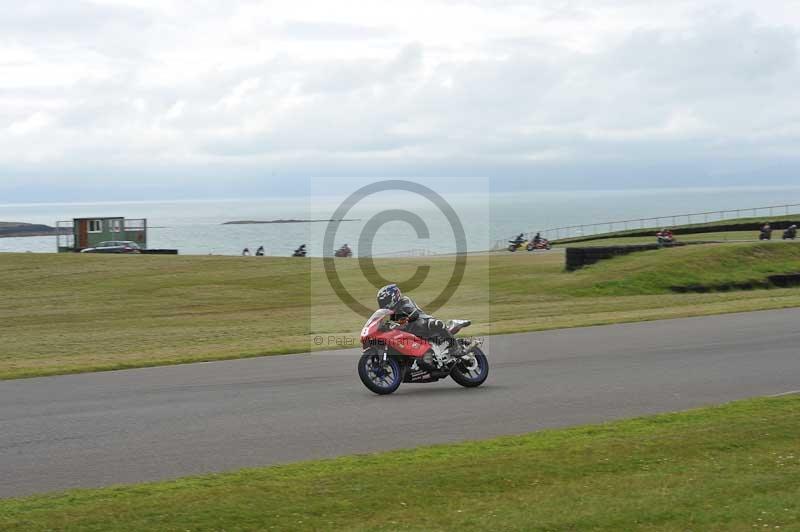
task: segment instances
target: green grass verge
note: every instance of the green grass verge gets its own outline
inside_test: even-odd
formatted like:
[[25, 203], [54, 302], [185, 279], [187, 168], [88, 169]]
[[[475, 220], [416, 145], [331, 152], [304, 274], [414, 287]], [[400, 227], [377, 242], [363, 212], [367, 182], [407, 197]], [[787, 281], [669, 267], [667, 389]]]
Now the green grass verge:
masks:
[[[743, 224], [762, 224], [766, 221], [775, 222], [788, 220], [795, 221], [800, 219], [800, 214], [760, 217], [748, 217], [689, 224], [665, 225], [660, 227], [640, 228], [633, 228], [629, 229], [554, 240], [554, 243], [560, 245], [586, 243], [596, 240], [602, 240], [624, 238], [647, 231], [653, 238], [647, 237], [651, 241], [655, 240], [655, 233], [664, 227], [668, 227], [675, 231], [680, 231], [686, 229], [719, 228]], [[750, 231], [733, 231], [747, 236], [748, 239], [758, 239], [758, 230]], [[694, 233], [690, 235], [676, 235], [680, 238], [686, 238], [698, 234], [725, 234], [725, 229], [721, 231], [711, 231], [707, 233]], [[781, 238], [782, 231], [776, 229], [773, 233], [773, 238]], [[640, 235], [635, 238], [642, 238]]]
[[[355, 340], [364, 319], [348, 310], [330, 289], [319, 260], [289, 258], [0, 254], [0, 338], [0, 379], [171, 364], [295, 352], [328, 347], [311, 345], [313, 335], [344, 335]], [[639, 253], [602, 262], [574, 273], [564, 273], [563, 255], [527, 253], [470, 256], [464, 279], [448, 304], [436, 313], [443, 318], [470, 317], [474, 322], [471, 334], [494, 334], [800, 306], [800, 289], [701, 294], [672, 294], [669, 286], [751, 280], [772, 273], [800, 272], [800, 245], [772, 243], [738, 245], [694, 246]], [[411, 293], [423, 306], [437, 295], [452, 273], [452, 257], [425, 258], [432, 271], [427, 281]], [[372, 305], [375, 290], [363, 277], [355, 260], [336, 261], [343, 284], [361, 301]], [[388, 279], [409, 279], [422, 259], [386, 259], [376, 261], [380, 273]]]
[[61, 494], [0, 501], [0, 529], [6, 531], [74, 530], [107, 532], [129, 530], [201, 531], [222, 530], [405, 530], [684, 531], [800, 530], [800, 396], [739, 401], [721, 406], [612, 423], [475, 442], [326, 460], [124, 487], [72, 491]]
[[[722, 232], [700, 233], [681, 235], [676, 236], [676, 241], [693, 242], [719, 242], [723, 243], [748, 242], [758, 242], [758, 233], [751, 231], [731, 231], [729, 232]], [[597, 239], [578, 243], [559, 244], [555, 247], [591, 247], [615, 245], [642, 244], [652, 244], [656, 243], [656, 237], [653, 235], [649, 236], [632, 236], [626, 237], [622, 236]]]
[[673, 285], [714, 285], [729, 282], [745, 282], [765, 280], [768, 275], [800, 271], [800, 245], [775, 243], [758, 244], [732, 244], [708, 246], [689, 246], [670, 250], [669, 260], [653, 260], [664, 256], [663, 249], [632, 254], [624, 260], [602, 261], [592, 267], [588, 274], [579, 271], [577, 277], [591, 277], [594, 282], [572, 290], [572, 295], [637, 295], [667, 293]]

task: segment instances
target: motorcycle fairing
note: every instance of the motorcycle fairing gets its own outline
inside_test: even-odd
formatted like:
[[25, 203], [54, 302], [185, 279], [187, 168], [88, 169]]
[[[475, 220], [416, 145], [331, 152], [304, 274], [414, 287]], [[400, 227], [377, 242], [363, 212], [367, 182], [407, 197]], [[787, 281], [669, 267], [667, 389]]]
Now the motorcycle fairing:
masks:
[[425, 340], [398, 328], [388, 328], [386, 325], [392, 312], [386, 309], [378, 309], [368, 320], [361, 332], [361, 342], [364, 349], [376, 346], [382, 346], [390, 348], [403, 355], [420, 358], [431, 349], [430, 343]]
[[404, 331], [398, 329], [394, 329], [381, 334], [377, 337], [373, 337], [366, 340], [366, 342], [362, 342], [365, 348], [369, 346], [385, 346], [403, 355], [417, 358], [421, 357], [431, 349], [431, 344], [427, 341]]

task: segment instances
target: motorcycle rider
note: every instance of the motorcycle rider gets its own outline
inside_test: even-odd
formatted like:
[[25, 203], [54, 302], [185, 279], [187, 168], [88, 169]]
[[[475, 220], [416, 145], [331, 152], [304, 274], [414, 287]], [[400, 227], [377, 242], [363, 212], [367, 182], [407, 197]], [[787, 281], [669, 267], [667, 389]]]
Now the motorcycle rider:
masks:
[[389, 284], [380, 289], [377, 295], [377, 300], [379, 308], [391, 310], [393, 320], [402, 323], [405, 331], [424, 339], [441, 339], [449, 344], [449, 353], [453, 358], [458, 359], [464, 355], [462, 347], [448, 329], [443, 321], [427, 314], [409, 297], [403, 296], [397, 284]]
[[766, 222], [764, 226], [761, 229], [759, 237], [759, 240], [771, 240], [772, 229], [770, 223]]
[[533, 241], [534, 245], [538, 245], [542, 240], [541, 233], [539, 232], [537, 232], [533, 239]]
[[791, 224], [784, 232], [783, 239], [790, 239], [794, 240], [796, 238], [797, 232], [797, 225], [795, 224]]
[[668, 244], [673, 242], [674, 238], [673, 234], [671, 230], [666, 228], [662, 228], [657, 234], [657, 240], [659, 244]]
[[351, 257], [352, 255], [352, 251], [348, 243], [345, 243], [344, 245], [340, 247], [337, 251], [336, 256], [341, 257]]
[[509, 243], [513, 246], [509, 248], [512, 252], [515, 249], [520, 249], [525, 242], [525, 240], [524, 233], [520, 233], [519, 235], [512, 240], [509, 240]]

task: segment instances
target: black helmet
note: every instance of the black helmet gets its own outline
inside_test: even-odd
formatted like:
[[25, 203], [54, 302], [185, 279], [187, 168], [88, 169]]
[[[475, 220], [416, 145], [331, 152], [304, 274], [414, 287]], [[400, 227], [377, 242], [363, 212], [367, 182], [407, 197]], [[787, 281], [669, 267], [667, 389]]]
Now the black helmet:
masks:
[[400, 289], [396, 284], [391, 284], [385, 286], [378, 291], [377, 297], [377, 301], [379, 308], [386, 309], [391, 309], [397, 304], [402, 296]]

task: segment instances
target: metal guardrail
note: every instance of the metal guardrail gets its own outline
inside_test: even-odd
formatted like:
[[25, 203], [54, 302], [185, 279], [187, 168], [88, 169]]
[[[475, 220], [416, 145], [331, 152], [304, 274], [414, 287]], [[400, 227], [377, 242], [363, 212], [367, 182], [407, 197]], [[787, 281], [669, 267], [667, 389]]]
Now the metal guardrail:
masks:
[[423, 248], [414, 248], [412, 249], [404, 250], [395, 252], [375, 253], [370, 256], [374, 257], [415, 257], [432, 256], [436, 254], [427, 249]]
[[[692, 213], [603, 222], [591, 224], [582, 224], [544, 229], [539, 231], [543, 237], [553, 240], [591, 236], [603, 233], [611, 233], [619, 231], [651, 229], [688, 225], [724, 221], [731, 218], [751, 217], [785, 215], [800, 213], [800, 204], [783, 204], [770, 206]], [[508, 244], [504, 239], [495, 242], [495, 249], [504, 249]], [[529, 240], [537, 231], [532, 231], [524, 234]]]

